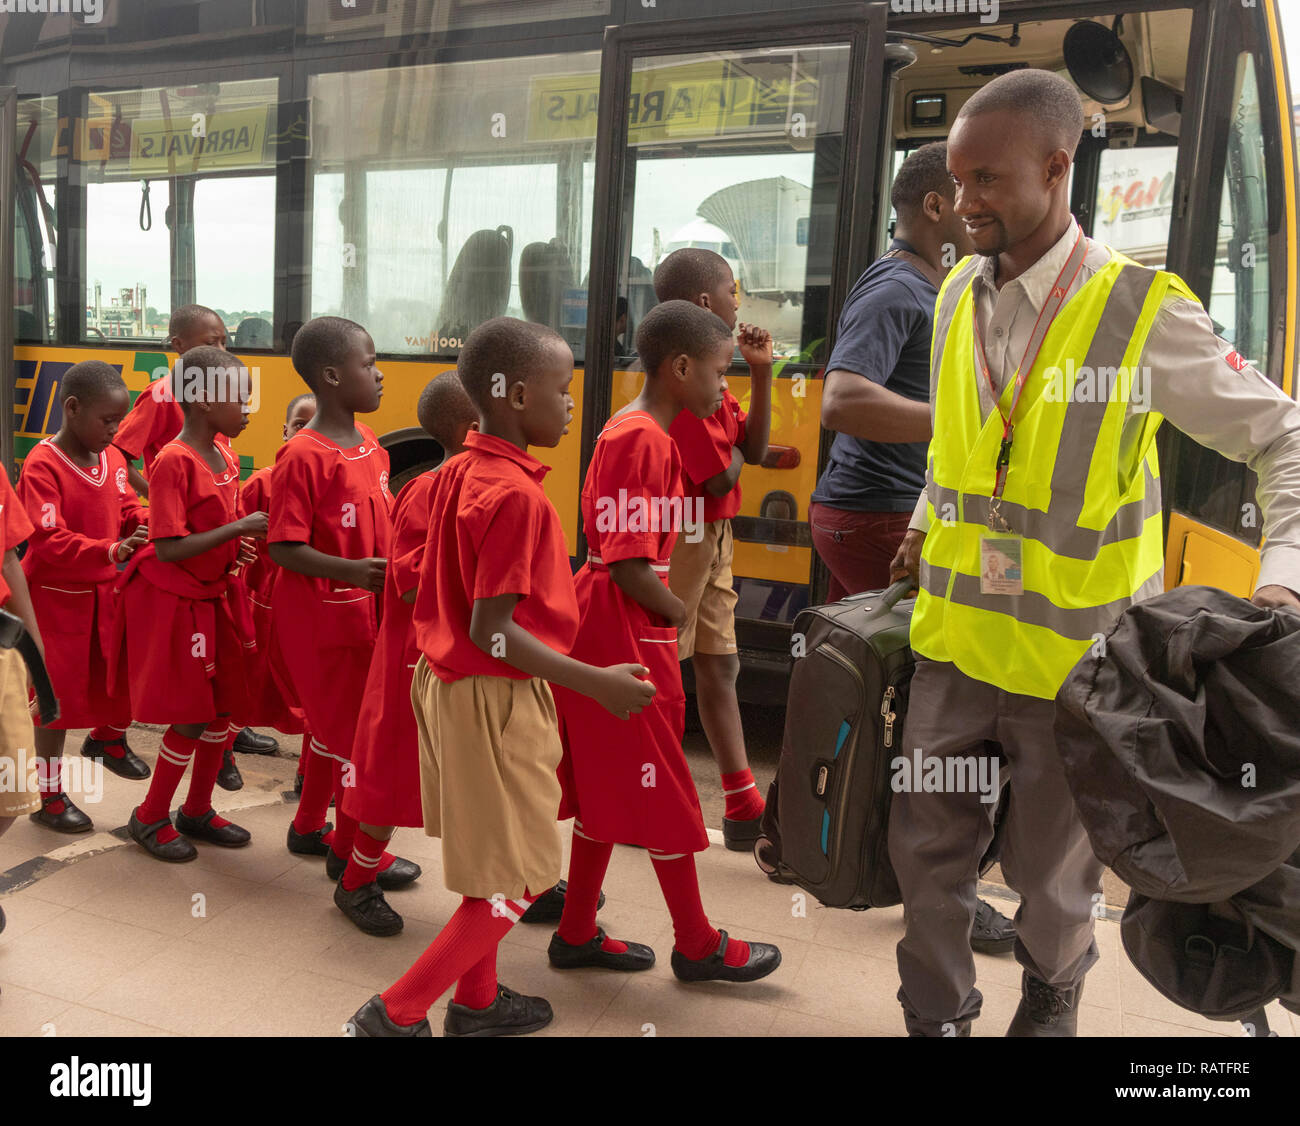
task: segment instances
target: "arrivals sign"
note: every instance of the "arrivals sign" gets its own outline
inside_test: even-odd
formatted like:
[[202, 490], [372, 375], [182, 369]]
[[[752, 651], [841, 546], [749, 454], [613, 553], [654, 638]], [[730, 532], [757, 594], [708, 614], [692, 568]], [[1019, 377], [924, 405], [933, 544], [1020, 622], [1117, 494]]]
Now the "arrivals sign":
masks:
[[131, 123], [129, 167], [133, 177], [191, 173], [263, 165], [270, 162], [267, 153], [267, 108], [257, 108], [221, 111], [208, 114], [176, 115], [169, 119], [137, 119]]

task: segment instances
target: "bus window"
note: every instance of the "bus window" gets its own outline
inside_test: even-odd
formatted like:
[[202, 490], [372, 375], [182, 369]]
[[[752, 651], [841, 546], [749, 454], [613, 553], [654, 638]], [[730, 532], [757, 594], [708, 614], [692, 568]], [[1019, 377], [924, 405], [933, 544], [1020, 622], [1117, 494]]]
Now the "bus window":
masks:
[[1153, 146], [1101, 150], [1092, 237], [1144, 265], [1157, 269], [1165, 268], [1171, 222], [1177, 147], [1175, 142]]
[[569, 19], [608, 17], [611, 11], [611, 0], [377, 0], [305, 0], [305, 35], [336, 41], [383, 36], [398, 37]]
[[1253, 56], [1243, 52], [1236, 58], [1235, 109], [1230, 130], [1212, 284], [1207, 308], [1218, 332], [1261, 371], [1268, 371], [1269, 289], [1268, 240], [1268, 208], [1264, 134], [1261, 128], [1259, 98]]
[[599, 60], [595, 53], [314, 75], [310, 81], [313, 110], [311, 173], [312, 208], [311, 315], [341, 315], [367, 325], [381, 353], [456, 355], [469, 331], [494, 316], [507, 315], [544, 322], [566, 336], [580, 355], [586, 308], [585, 292], [579, 286], [589, 260]]
[[123, 90], [89, 94], [88, 116], [73, 130], [74, 153], [81, 153], [86, 176], [86, 317], [82, 339], [120, 338], [159, 341], [165, 336], [173, 304], [203, 303], [224, 317], [230, 337], [244, 321], [271, 321], [273, 304], [276, 198], [274, 169], [278, 79], [269, 78], [175, 87]]

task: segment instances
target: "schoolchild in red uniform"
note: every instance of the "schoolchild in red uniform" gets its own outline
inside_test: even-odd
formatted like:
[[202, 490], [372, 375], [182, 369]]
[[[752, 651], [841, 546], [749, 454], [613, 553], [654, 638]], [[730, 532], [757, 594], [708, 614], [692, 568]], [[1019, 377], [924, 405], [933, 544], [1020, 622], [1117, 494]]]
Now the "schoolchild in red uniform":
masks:
[[541, 1029], [554, 1018], [548, 1002], [500, 987], [496, 973], [496, 946], [542, 890], [554, 886], [560, 873], [561, 845], [556, 819], [560, 790], [556, 771], [561, 755], [550, 683], [590, 697], [616, 716], [639, 711], [654, 695], [639, 663], [600, 668], [566, 657], [578, 624], [568, 553], [558, 515], [541, 489], [546, 467], [528, 452], [529, 445], [556, 447], [571, 419], [573, 355], [558, 334], [542, 326], [499, 317], [474, 329], [461, 352], [457, 370], [480, 415], [481, 432], [466, 434], [467, 450], [435, 473], [427, 539], [413, 617], [420, 654], [410, 693], [419, 731], [422, 802], [426, 834], [441, 837], [445, 885], [465, 898], [433, 943], [397, 983], [362, 1006], [349, 1023], [358, 1036], [431, 1036], [427, 1010], [454, 982], [458, 986], [443, 1023], [445, 1035], [516, 1035]]
[[652, 705], [628, 725], [618, 724], [577, 694], [558, 687], [555, 693], [564, 743], [562, 816], [575, 816], [565, 909], [548, 952], [553, 967], [643, 968], [626, 960], [624, 943], [606, 938], [596, 923], [597, 897], [615, 842], [647, 848], [673, 921], [675, 944], [670, 963], [679, 980], [752, 981], [770, 974], [781, 962], [777, 947], [735, 940], [710, 926], [701, 903], [693, 853], [709, 847], [695, 786], [681, 746], [684, 723], [684, 696], [677, 654], [677, 633], [686, 609], [668, 587], [669, 559], [683, 519], [682, 463], [668, 428], [684, 408], [705, 419], [721, 407], [734, 344], [729, 326], [713, 314], [685, 301], [669, 301], [653, 308], [639, 326], [635, 343], [647, 373], [641, 394], [608, 422], [597, 441], [580, 500], [590, 555], [575, 579], [582, 622], [572, 653], [575, 659], [596, 663], [636, 660], [647, 666], [659, 691]]
[[[118, 584], [119, 600], [110, 691], [128, 692], [133, 716], [144, 722], [167, 725], [147, 797], [131, 815], [128, 827], [132, 838], [157, 859], [179, 862], [195, 859], [197, 852], [184, 836], [228, 847], [246, 846], [251, 834], [217, 815], [210, 800], [224, 753], [236, 734], [228, 716], [246, 701], [245, 661], [254, 641], [236, 568], [253, 560], [252, 545], [244, 537], [265, 536], [266, 515], [238, 516], [239, 461], [215, 436], [236, 437], [247, 424], [248, 374], [235, 357], [219, 348], [203, 346], [185, 353], [178, 368], [184, 424], [179, 437], [163, 446], [153, 464], [149, 544], [135, 553]], [[169, 815], [171, 799], [192, 758], [193, 770], [188, 794], [173, 828]]]
[[[413, 479], [399, 494], [393, 512], [393, 546], [384, 589], [382, 620], [366, 683], [353, 758], [357, 784], [346, 792], [342, 808], [360, 822], [349, 861], [334, 894], [342, 909], [364, 932], [383, 936], [398, 933], [403, 925], [402, 917], [386, 903], [381, 891], [409, 883], [401, 859], [385, 866], [383, 856], [397, 826], [422, 827], [418, 737], [411, 699], [412, 674], [419, 657], [413, 622], [413, 605], [429, 527], [429, 506], [437, 469]], [[464, 451], [466, 433], [478, 427], [478, 413], [455, 372], [444, 372], [428, 384], [420, 396], [416, 413], [421, 425], [444, 449], [444, 462]]]
[[43, 809], [32, 816], [37, 823], [63, 833], [91, 831], [92, 821], [62, 789], [62, 755], [67, 729], [93, 727], [81, 747], [82, 756], [99, 760], [115, 775], [137, 780], [149, 777], [150, 769], [130, 750], [125, 737], [132, 718], [127, 698], [108, 694], [108, 651], [111, 640], [117, 566], [148, 541], [147, 512], [128, 484], [125, 458], [112, 444], [113, 435], [129, 405], [129, 393], [118, 371], [102, 361], [85, 361], [72, 366], [60, 380], [61, 426], [56, 434], [37, 443], [25, 460], [17, 489], [34, 527], [22, 565], [46, 644], [47, 670], [60, 706], [60, 717], [48, 726], [36, 726], [36, 747], [40, 762]]
[[[745, 464], [762, 464], [768, 448], [773, 360], [771, 334], [755, 325], [740, 324], [739, 348], [751, 371], [750, 412], [746, 414], [730, 391], [724, 393], [722, 406], [705, 420], [684, 409], [668, 430], [682, 458], [684, 490], [704, 523], [694, 534], [679, 536], [670, 563], [669, 586], [686, 607], [686, 619], [679, 634], [678, 659], [692, 659], [699, 716], [721, 774], [725, 799], [724, 842], [729, 849], [749, 852], [758, 836], [764, 803], [749, 766], [736, 690], [740, 664], [735, 635], [732, 518], [740, 511], [740, 473]], [[666, 256], [654, 273], [654, 286], [658, 301], [687, 300], [716, 314], [733, 332], [737, 327], [738, 287], [727, 261], [709, 249], [685, 248]]]
[[[242, 576], [247, 594], [257, 642], [257, 652], [248, 665], [250, 699], [244, 718], [251, 724], [272, 727], [287, 734], [302, 734], [306, 732], [305, 714], [287, 687], [287, 674], [274, 651], [271, 623], [271, 594], [279, 568], [271, 561], [265, 540], [257, 540], [255, 561], [243, 569]], [[241, 485], [239, 496], [241, 517], [261, 511], [269, 515], [271, 466], [265, 466], [253, 472]], [[287, 407], [283, 435], [286, 442], [311, 421], [316, 409], [315, 395], [305, 393], [292, 398]]]
[[[280, 568], [271, 595], [273, 636], [298, 704], [303, 708], [312, 737], [304, 750], [304, 781], [297, 813], [288, 830], [288, 850], [300, 855], [333, 856], [340, 875], [351, 853], [358, 823], [342, 809], [344, 789], [353, 783], [352, 757], [358, 717], [378, 626], [377, 594], [382, 593], [390, 543], [392, 498], [388, 488], [389, 458], [369, 428], [356, 422], [356, 414], [377, 411], [382, 393], [382, 374], [377, 367], [373, 340], [361, 325], [336, 316], [311, 319], [293, 337], [292, 363], [318, 400], [315, 417], [280, 449], [271, 477], [269, 554]], [[339, 824], [331, 831], [325, 819], [332, 794]], [[409, 864], [410, 879], [419, 870]]]

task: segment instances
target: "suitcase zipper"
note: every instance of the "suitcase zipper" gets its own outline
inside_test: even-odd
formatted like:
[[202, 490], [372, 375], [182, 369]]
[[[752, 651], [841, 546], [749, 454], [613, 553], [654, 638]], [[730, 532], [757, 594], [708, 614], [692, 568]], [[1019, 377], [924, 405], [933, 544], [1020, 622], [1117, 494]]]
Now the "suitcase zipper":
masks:
[[892, 704], [895, 694], [894, 686], [889, 686], [884, 693], [880, 713], [884, 720], [884, 744], [886, 748], [892, 747], [893, 737], [893, 726], [897, 717], [892, 708]]

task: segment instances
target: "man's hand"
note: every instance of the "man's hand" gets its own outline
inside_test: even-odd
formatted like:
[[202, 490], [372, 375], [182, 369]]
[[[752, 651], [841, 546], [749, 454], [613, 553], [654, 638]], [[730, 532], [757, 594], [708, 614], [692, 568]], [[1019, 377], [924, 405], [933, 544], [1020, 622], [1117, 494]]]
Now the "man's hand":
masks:
[[1284, 608], [1300, 614], [1300, 598], [1291, 589], [1275, 584], [1262, 587], [1257, 590], [1251, 600], [1254, 605], [1269, 609]]
[[927, 534], [919, 529], [908, 529], [890, 566], [890, 584], [898, 581], [905, 577], [910, 577], [914, 587], [919, 586], [919, 568], [922, 548]]

